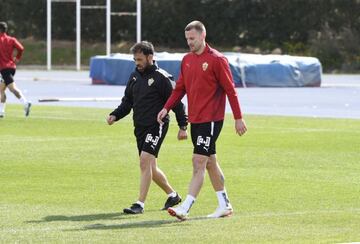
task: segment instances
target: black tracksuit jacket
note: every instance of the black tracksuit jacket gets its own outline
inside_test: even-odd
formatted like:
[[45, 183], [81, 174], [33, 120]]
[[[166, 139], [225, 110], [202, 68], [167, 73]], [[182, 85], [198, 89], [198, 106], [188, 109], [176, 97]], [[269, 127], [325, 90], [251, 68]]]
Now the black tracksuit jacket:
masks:
[[[164, 70], [160, 68], [154, 63], [153, 65], [149, 66], [141, 74], [137, 69], [131, 74], [126, 86], [125, 93], [119, 106], [112, 112], [109, 114], [115, 116], [117, 121], [130, 113], [131, 109], [133, 109], [133, 119], [135, 127], [145, 127], [153, 125], [157, 123], [157, 116], [159, 112], [164, 106], [172, 91], [175, 84], [173, 77]], [[175, 112], [177, 121], [179, 126], [187, 126], [187, 116], [185, 112], [185, 105], [180, 101], [172, 110]], [[169, 114], [162, 120], [165, 122], [169, 122]]]

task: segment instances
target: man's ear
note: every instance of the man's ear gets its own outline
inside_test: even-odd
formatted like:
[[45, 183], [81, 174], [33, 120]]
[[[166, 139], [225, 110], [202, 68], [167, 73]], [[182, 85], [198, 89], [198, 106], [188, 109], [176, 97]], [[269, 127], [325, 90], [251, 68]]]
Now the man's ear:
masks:
[[153, 54], [149, 54], [147, 57], [148, 62], [152, 62], [153, 60]]
[[206, 32], [204, 31], [201, 33], [201, 37], [205, 40], [206, 36]]

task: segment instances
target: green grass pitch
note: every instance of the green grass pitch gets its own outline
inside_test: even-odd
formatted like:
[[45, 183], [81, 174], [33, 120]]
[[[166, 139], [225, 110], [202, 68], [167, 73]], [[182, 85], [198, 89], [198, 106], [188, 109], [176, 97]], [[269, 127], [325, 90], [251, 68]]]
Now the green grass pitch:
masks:
[[[138, 159], [131, 116], [109, 127], [104, 120], [111, 109], [77, 108], [42, 106], [34, 106], [30, 117], [24, 119], [22, 108], [17, 105], [8, 105], [6, 117], [0, 120], [0, 243], [339, 243], [360, 241], [360, 120], [257, 116], [245, 116], [249, 131], [241, 138], [235, 135], [233, 119], [228, 114], [217, 145], [218, 157], [226, 178], [227, 190], [235, 211], [233, 217], [213, 220], [203, 218], [217, 207], [217, 199], [207, 176], [201, 192], [191, 211], [189, 221], [179, 222], [161, 209], [167, 197], [153, 182], [150, 190], [143, 215], [122, 215], [122, 209], [136, 200], [138, 194], [139, 176]], [[177, 128], [173, 114], [170, 129], [160, 152], [158, 163], [175, 189], [185, 198], [192, 171], [191, 159], [192, 147], [190, 140], [180, 142], [176, 140]]]

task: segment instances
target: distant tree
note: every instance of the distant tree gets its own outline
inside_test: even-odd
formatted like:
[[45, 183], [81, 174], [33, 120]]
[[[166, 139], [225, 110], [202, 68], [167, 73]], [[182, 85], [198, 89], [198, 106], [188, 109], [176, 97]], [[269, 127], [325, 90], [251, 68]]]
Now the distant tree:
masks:
[[[211, 44], [228, 50], [235, 46], [244, 48], [249, 47], [256, 47], [263, 52], [269, 52], [275, 48], [280, 48], [286, 53], [294, 54], [317, 55], [332, 67], [337, 67], [342, 63], [359, 62], [358, 46], [360, 33], [360, 0], [248, 0], [244, 1], [236, 0], [142, 0], [142, 38], [151, 41], [157, 46], [172, 48], [186, 48], [183, 31], [186, 24], [195, 19], [205, 22], [208, 32], [207, 40]], [[10, 33], [22, 38], [29, 37], [44, 40], [46, 36], [46, 0], [1, 0], [0, 21], [8, 21]], [[65, 40], [75, 40], [76, 26], [75, 3], [53, 2], [52, 15], [52, 35], [54, 39]], [[81, 13], [82, 41], [104, 42], [105, 38], [106, 21], [104, 9], [93, 10], [82, 9]], [[125, 42], [133, 43], [136, 39], [136, 16], [116, 16], [111, 16], [112, 26], [112, 43]], [[136, 0], [111, 0], [112, 12], [136, 12]], [[81, 5], [105, 5], [106, 0], [81, 0]]]
[[9, 30], [10, 34], [16, 33], [17, 36], [21, 38], [30, 37], [28, 36], [42, 37], [46, 28], [46, 0], [38, 0], [34, 1], [30, 0], [1, 0], [0, 17], [0, 21], [6, 21], [9, 26]]

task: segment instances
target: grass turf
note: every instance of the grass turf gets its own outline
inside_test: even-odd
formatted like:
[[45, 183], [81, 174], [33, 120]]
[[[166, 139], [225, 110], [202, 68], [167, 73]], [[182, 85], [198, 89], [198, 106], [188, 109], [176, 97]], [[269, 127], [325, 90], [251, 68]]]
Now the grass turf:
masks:
[[[146, 202], [145, 215], [122, 215], [122, 209], [137, 199], [139, 179], [138, 159], [131, 116], [110, 127], [104, 122], [109, 109], [78, 108], [34, 106], [30, 118], [24, 118], [20, 106], [8, 105], [6, 117], [0, 120], [0, 243], [7, 243], [142, 243], [240, 243], [328, 243], [360, 241], [360, 120], [324, 119], [285, 117], [247, 116], [248, 133], [240, 139], [234, 132], [232, 118], [228, 116], [217, 144], [218, 157], [226, 178], [226, 186], [235, 211], [231, 218], [210, 220], [203, 217], [217, 208], [217, 200], [207, 176], [201, 192], [191, 211], [189, 221], [179, 222], [160, 209], [167, 196], [153, 183]], [[171, 126], [160, 153], [158, 163], [173, 186], [185, 198], [191, 175], [191, 160], [192, 146], [190, 141], [180, 142], [176, 140], [177, 127], [173, 115]]]

